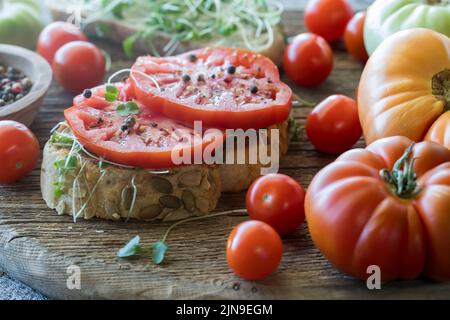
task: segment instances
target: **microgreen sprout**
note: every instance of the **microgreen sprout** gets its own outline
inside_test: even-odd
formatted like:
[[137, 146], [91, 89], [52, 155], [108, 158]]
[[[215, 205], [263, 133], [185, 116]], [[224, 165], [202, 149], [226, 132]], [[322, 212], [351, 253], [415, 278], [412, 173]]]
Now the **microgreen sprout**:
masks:
[[119, 91], [116, 86], [108, 84], [107, 86], [106, 84], [105, 100], [109, 102], [114, 102], [118, 97]]
[[129, 102], [122, 103], [118, 105], [116, 110], [119, 115], [125, 117], [129, 116], [130, 115], [134, 115], [139, 114], [141, 110], [140, 109], [136, 102], [129, 101]]
[[[142, 39], [148, 43], [153, 55], [170, 55], [179, 47], [182, 42], [191, 42], [206, 43], [214, 45], [244, 47], [253, 51], [262, 51], [272, 46], [274, 39], [274, 29], [280, 24], [283, 7], [278, 1], [260, 0], [174, 0], [168, 2], [164, 0], [114, 0], [110, 1], [98, 0], [85, 0], [83, 10], [84, 18], [82, 22], [84, 26], [100, 20], [109, 19], [118, 20], [137, 28], [138, 32], [125, 40], [123, 46], [126, 53], [131, 56], [136, 40]], [[156, 50], [152, 45], [152, 41], [156, 35], [162, 33], [171, 38], [161, 50]]]

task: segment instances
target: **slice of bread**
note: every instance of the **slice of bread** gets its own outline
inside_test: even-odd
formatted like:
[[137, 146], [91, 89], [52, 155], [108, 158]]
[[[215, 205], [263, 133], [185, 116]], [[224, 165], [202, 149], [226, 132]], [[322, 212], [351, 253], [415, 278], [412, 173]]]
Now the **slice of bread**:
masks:
[[71, 150], [66, 147], [59, 147], [48, 141], [44, 148], [41, 175], [41, 187], [43, 198], [49, 207], [56, 210], [60, 214], [68, 214], [78, 218], [89, 219], [95, 217], [112, 220], [132, 218], [140, 220], [179, 220], [195, 215], [204, 215], [215, 209], [221, 192], [220, 176], [218, 166], [194, 165], [177, 167], [169, 170], [166, 174], [156, 174], [146, 170], [138, 170], [109, 165], [100, 168], [97, 160], [93, 159], [80, 151], [76, 168], [64, 174], [61, 194], [55, 193], [55, 183], [61, 179], [54, 162], [65, 159]]
[[[49, 207], [56, 210], [60, 214], [68, 214], [77, 219], [83, 218], [88, 219], [96, 217], [111, 220], [118, 220], [131, 218], [145, 221], [158, 220], [170, 221], [208, 214], [216, 208], [221, 192], [239, 192], [247, 189], [253, 181], [261, 175], [261, 164], [187, 165], [168, 169], [164, 174], [110, 165], [99, 166], [99, 161], [87, 155], [82, 151], [77, 152], [76, 167], [61, 174], [55, 165], [59, 161], [66, 159], [71, 151], [69, 147], [56, 145], [49, 140], [44, 148], [41, 175], [41, 187], [43, 198]], [[289, 139], [288, 121], [268, 128], [279, 129], [280, 156], [284, 155], [287, 151]], [[59, 185], [59, 192], [55, 192], [55, 183]], [[249, 151], [246, 145], [247, 156]], [[269, 134], [269, 147], [271, 138]]]

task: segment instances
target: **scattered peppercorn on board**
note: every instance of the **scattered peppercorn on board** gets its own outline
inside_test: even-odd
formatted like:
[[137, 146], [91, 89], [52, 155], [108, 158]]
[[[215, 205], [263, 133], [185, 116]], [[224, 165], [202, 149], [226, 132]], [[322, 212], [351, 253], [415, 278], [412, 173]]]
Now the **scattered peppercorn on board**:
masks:
[[[244, 216], [216, 217], [200, 221], [189, 222], [174, 229], [168, 240], [169, 249], [165, 263], [157, 266], [152, 263], [150, 252], [129, 260], [118, 258], [115, 252], [135, 235], [140, 235], [143, 247], [149, 247], [163, 236], [170, 223], [110, 222], [97, 220], [73, 222], [71, 216], [59, 216], [45, 205], [40, 190], [40, 162], [33, 173], [14, 186], [0, 186], [0, 267], [13, 277], [31, 286], [45, 295], [53, 298], [174, 299], [217, 298], [258, 299], [301, 299], [328, 298], [333, 299], [396, 298], [414, 298], [437, 299], [450, 298], [450, 283], [434, 283], [426, 279], [382, 285], [382, 290], [368, 290], [365, 282], [356, 280], [337, 271], [320, 253], [313, 245], [305, 225], [297, 233], [284, 240], [284, 253], [280, 267], [276, 273], [263, 281], [255, 282], [244, 281], [233, 274], [228, 268], [225, 255], [226, 238], [234, 225], [248, 218]], [[314, 175], [335, 158], [316, 152], [307, 139], [303, 127], [309, 108], [296, 108], [295, 115], [302, 126], [299, 140], [291, 143], [288, 155], [282, 160], [280, 171], [294, 177], [306, 188]], [[304, 99], [317, 102], [333, 93], [340, 93], [353, 96], [363, 67], [346, 53], [340, 42], [333, 47], [335, 54], [335, 66], [332, 75], [321, 87], [314, 89], [304, 89], [295, 86], [286, 79], [296, 93]], [[72, 97], [54, 83], [49, 92], [42, 108], [31, 129], [37, 134], [42, 148], [49, 137], [50, 129], [63, 118], [63, 109], [70, 105]], [[104, 42], [96, 43], [112, 55], [113, 71], [129, 66], [132, 61], [125, 59], [120, 46]], [[286, 12], [283, 21], [288, 35], [294, 35], [304, 31], [300, 12]], [[244, 206], [245, 193], [222, 195], [218, 210], [238, 209]], [[74, 270], [72, 266], [78, 266], [81, 273], [80, 289], [69, 289], [66, 282]], [[359, 141], [358, 146], [363, 147], [365, 142]]]

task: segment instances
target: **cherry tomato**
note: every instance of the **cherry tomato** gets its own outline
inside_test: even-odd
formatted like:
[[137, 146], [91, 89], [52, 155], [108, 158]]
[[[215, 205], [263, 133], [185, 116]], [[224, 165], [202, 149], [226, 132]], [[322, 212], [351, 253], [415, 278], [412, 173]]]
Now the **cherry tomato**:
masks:
[[309, 33], [304, 33], [295, 37], [292, 43], [288, 45], [284, 55], [284, 69], [288, 77], [297, 84], [303, 86], [317, 86], [328, 78], [333, 68], [333, 53], [328, 43], [320, 36]]
[[65, 22], [58, 21], [50, 24], [45, 27], [39, 36], [37, 44], [37, 52], [47, 60], [50, 64], [53, 62], [54, 56], [57, 50], [65, 44], [74, 41], [86, 41], [88, 40], [86, 36], [79, 28], [72, 24]]
[[334, 95], [327, 98], [314, 108], [307, 118], [306, 129], [307, 135], [314, 146], [319, 150], [326, 153], [335, 154], [339, 154], [347, 150], [357, 142], [363, 132], [359, 121], [357, 103], [351, 98], [341, 95]]
[[105, 59], [100, 50], [94, 45], [88, 42], [74, 41], [66, 44], [57, 51], [52, 65], [55, 76], [59, 83], [63, 86], [65, 90], [74, 94], [81, 93], [84, 89], [93, 87], [99, 84], [103, 80], [105, 73]]
[[0, 172], [0, 183], [8, 184], [17, 181], [25, 176], [34, 168], [39, 157], [40, 148], [38, 141], [32, 132], [24, 125], [14, 121], [5, 120], [0, 122], [0, 157], [1, 161]]
[[339, 39], [343, 36], [347, 24], [353, 16], [353, 11], [351, 6], [347, 0], [310, 0], [307, 4], [304, 16], [306, 27], [311, 32], [320, 35], [328, 41], [333, 42]]
[[303, 188], [292, 178], [283, 174], [270, 174], [261, 177], [252, 183], [247, 193], [246, 200], [246, 207], [249, 214], [252, 219], [263, 221], [270, 225], [282, 236], [295, 232], [299, 226], [305, 221], [304, 204], [305, 193]]
[[265, 278], [275, 272], [281, 260], [282, 254], [282, 240], [276, 231], [269, 225], [261, 221], [251, 220], [242, 223], [236, 226], [232, 231], [228, 239], [227, 248], [227, 258], [228, 264], [234, 273], [247, 280], [259, 280]]
[[363, 62], [367, 61], [369, 57], [365, 47], [364, 40], [364, 25], [366, 14], [365, 12], [359, 12], [351, 19], [346, 28], [344, 36], [344, 39], [347, 50], [352, 56], [359, 60]]

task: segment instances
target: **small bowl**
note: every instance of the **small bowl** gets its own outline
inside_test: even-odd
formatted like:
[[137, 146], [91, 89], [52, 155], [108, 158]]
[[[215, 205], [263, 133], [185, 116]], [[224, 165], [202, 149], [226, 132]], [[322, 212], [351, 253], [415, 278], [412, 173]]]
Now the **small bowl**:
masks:
[[10, 66], [18, 69], [24, 73], [33, 83], [31, 90], [24, 97], [13, 103], [0, 108], [0, 120], [14, 120], [30, 126], [35, 118], [42, 104], [44, 96], [50, 87], [52, 79], [52, 71], [50, 66], [45, 59], [36, 53], [26, 49], [16, 46], [0, 44], [0, 63], [7, 67]]

